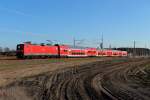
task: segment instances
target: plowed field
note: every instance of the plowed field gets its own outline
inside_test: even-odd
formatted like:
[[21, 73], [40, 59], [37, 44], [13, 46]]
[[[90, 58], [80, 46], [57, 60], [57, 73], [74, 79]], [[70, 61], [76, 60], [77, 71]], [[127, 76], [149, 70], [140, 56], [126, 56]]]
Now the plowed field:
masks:
[[97, 61], [91, 62], [87, 64], [85, 63], [81, 65], [74, 66], [60, 69], [57, 69], [50, 72], [44, 72], [37, 75], [30, 76], [26, 77], [24, 77], [6, 86], [1, 88], [0, 97], [3, 100], [150, 100], [150, 81], [149, 74], [150, 60], [148, 59], [129, 59], [125, 58], [125, 59], [121, 58], [121, 59], [117, 58], [119, 59], [112, 59], [101, 61]]

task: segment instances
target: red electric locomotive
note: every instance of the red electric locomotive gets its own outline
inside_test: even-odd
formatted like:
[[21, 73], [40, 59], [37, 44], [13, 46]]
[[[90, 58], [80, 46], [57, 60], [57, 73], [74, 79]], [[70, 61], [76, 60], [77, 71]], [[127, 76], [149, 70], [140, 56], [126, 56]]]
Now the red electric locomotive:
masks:
[[30, 43], [24, 43], [26, 44], [21, 44], [17, 45], [17, 57], [20, 58], [25, 58], [40, 57], [58, 57], [62, 56], [67, 57], [68, 55], [68, 46], [64, 45], [34, 45]]

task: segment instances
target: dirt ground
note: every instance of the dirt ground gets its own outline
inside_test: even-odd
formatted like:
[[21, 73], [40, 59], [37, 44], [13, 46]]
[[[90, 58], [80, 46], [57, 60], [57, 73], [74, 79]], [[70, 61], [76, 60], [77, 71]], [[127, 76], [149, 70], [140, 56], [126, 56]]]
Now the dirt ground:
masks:
[[[11, 77], [7, 80], [14, 80], [10, 85], [4, 86], [0, 88], [0, 100], [57, 100], [150, 100], [150, 84], [149, 86], [150, 80], [149, 76], [150, 66], [150, 59], [143, 59], [137, 58], [139, 59], [116, 58], [85, 58], [84, 60], [80, 59], [64, 59], [58, 60], [60, 61], [55, 60], [47, 64], [43, 60], [39, 60], [39, 64], [35, 63], [36, 66], [33, 67], [34, 63], [30, 64], [33, 65], [27, 68], [23, 66], [14, 68], [1, 68], [1, 72], [5, 72], [3, 77]], [[13, 76], [11, 72], [17, 71]], [[30, 62], [30, 59], [24, 62]]]
[[76, 66], [80, 65], [97, 61], [108, 60], [112, 58], [63, 58], [59, 59], [55, 58], [49, 59], [34, 59], [22, 60], [18, 60], [14, 57], [6, 57], [2, 59], [1, 57], [0, 62], [0, 87], [6, 86], [6, 85], [11, 83], [12, 82], [20, 79], [21, 78], [31, 76], [37, 75], [41, 73], [50, 72], [56, 70], [60, 70], [64, 68]]

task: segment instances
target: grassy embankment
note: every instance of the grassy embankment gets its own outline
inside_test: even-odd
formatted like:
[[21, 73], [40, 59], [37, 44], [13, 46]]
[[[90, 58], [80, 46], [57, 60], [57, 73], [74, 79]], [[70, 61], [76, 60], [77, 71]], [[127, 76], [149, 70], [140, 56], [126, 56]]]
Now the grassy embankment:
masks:
[[56, 64], [68, 62], [76, 62], [76, 63], [84, 61], [100, 59], [98, 58], [62, 58], [60, 59], [54, 58], [50, 59], [35, 59], [21, 60], [10, 59], [6, 60], [0, 60], [0, 70], [13, 69], [24, 68], [28, 68], [36, 66], [35, 67], [38, 65], [39, 66], [40, 64], [42, 68], [42, 65], [47, 65], [56, 63]]

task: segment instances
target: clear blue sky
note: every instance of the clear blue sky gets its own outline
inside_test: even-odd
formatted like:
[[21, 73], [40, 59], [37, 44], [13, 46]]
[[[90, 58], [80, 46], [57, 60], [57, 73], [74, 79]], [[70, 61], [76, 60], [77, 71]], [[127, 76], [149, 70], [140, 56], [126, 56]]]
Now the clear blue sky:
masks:
[[71, 44], [74, 36], [78, 39], [85, 39], [83, 44], [91, 46], [97, 46], [98, 39], [100, 39], [100, 34], [103, 32], [104, 35], [105, 45], [112, 44], [113, 47], [126, 46], [132, 46], [134, 40], [136, 40], [138, 46], [145, 46], [150, 47], [150, 0], [1, 0], [0, 3], [0, 46], [4, 47], [7, 46], [12, 48], [16, 48], [15, 47], [17, 43], [21, 43], [25, 41], [32, 41], [37, 43], [44, 42], [49, 39], [50, 40], [56, 40], [62, 43], [67, 43]]

